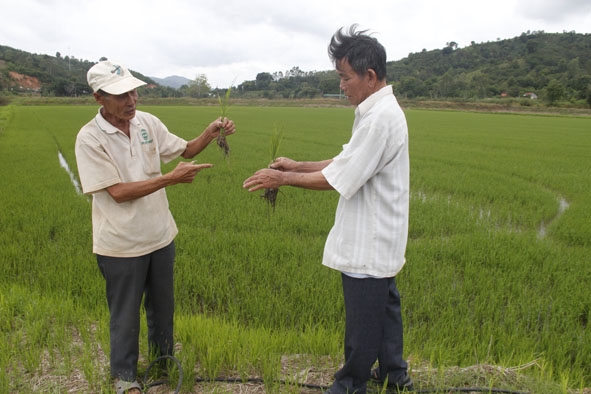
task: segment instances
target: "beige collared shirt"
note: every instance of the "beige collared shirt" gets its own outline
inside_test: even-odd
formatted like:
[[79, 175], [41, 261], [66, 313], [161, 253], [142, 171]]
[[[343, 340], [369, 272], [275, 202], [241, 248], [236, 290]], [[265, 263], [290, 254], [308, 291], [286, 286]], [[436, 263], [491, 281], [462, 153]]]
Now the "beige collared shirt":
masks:
[[323, 259], [323, 265], [355, 276], [394, 277], [404, 265], [408, 231], [409, 195], [409, 171], [408, 133], [406, 119], [392, 91], [392, 86], [386, 86], [370, 96], [356, 107], [352, 136], [341, 152], [322, 172], [326, 179], [340, 195], [335, 217], [335, 222], [327, 238]]
[[147, 196], [118, 204], [109, 194], [106, 188], [118, 183], [146, 180], [161, 175], [161, 162], [168, 162], [178, 157], [186, 149], [187, 141], [170, 133], [164, 124], [153, 115], [139, 111], [131, 121], [129, 137], [105, 120], [99, 110], [98, 114], [80, 130], [76, 139], [75, 150], [80, 180], [84, 194], [92, 194], [93, 253], [114, 257], [134, 257], [148, 254], [169, 244], [179, 232], [169, 209], [165, 189], [161, 189]]

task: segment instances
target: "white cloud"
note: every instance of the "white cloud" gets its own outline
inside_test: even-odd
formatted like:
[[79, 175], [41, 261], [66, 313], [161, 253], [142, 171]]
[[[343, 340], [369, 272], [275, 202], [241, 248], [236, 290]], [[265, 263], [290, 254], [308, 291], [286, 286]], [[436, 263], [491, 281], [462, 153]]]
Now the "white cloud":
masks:
[[398, 60], [413, 52], [442, 48], [451, 40], [463, 47], [473, 41], [477, 43], [515, 37], [526, 31], [543, 30], [549, 32], [576, 31], [580, 33], [591, 33], [591, 2], [587, 0], [499, 0], [487, 3], [464, 0], [451, 0], [444, 2], [437, 0], [377, 0], [365, 3], [354, 0], [342, 0], [333, 4], [316, 0], [300, 0], [296, 2], [281, 2], [274, 0], [166, 0], [4, 0], [0, 20], [0, 44], [35, 53], [70, 55], [80, 59], [95, 61], [104, 56], [121, 61], [130, 68], [149, 76], [162, 77], [179, 74], [190, 79], [205, 73], [212, 86], [226, 87], [230, 84], [254, 79], [259, 72], [285, 71], [295, 66], [306, 71], [330, 70], [332, 66], [327, 55], [327, 46], [331, 36], [339, 27], [359, 23], [360, 27], [370, 29], [386, 48], [389, 60]]
[[587, 18], [588, 21], [591, 14], [591, 2], [588, 0], [563, 0], [559, 1], [551, 0], [532, 0], [528, 1], [522, 1], [518, 3], [517, 11], [529, 19], [537, 19], [542, 20], [551, 24], [562, 23], [566, 21]]

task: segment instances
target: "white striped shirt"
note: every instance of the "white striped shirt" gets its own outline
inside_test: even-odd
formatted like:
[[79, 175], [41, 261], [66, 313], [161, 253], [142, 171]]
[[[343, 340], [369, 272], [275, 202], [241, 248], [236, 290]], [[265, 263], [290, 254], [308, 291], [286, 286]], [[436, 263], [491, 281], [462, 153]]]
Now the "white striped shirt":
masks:
[[352, 136], [348, 144], [344, 145], [342, 151], [322, 172], [328, 182], [340, 195], [335, 217], [335, 222], [327, 238], [323, 258], [323, 265], [357, 277], [394, 277], [404, 265], [408, 231], [409, 195], [409, 173], [408, 132], [406, 119], [392, 91], [392, 87], [388, 85], [370, 96], [356, 107]]

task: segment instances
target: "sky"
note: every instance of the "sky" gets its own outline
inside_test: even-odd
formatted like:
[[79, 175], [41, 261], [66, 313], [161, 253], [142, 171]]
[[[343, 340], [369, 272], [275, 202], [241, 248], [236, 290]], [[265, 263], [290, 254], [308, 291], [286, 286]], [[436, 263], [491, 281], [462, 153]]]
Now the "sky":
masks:
[[38, 54], [70, 56], [80, 60], [97, 61], [102, 57], [107, 57], [147, 76], [162, 78], [176, 74], [193, 80], [204, 74], [212, 88], [227, 88], [255, 78], [259, 72], [284, 72], [296, 67], [303, 71], [324, 71], [334, 69], [327, 55], [327, 47], [331, 37], [338, 29], [356, 23], [373, 34], [386, 48], [388, 61], [396, 61], [416, 52], [443, 48], [453, 41], [461, 48], [474, 44], [513, 38], [529, 31], [591, 33], [591, 0], [369, 0], [297, 0], [293, 1], [273, 0], [0, 0], [0, 45]]

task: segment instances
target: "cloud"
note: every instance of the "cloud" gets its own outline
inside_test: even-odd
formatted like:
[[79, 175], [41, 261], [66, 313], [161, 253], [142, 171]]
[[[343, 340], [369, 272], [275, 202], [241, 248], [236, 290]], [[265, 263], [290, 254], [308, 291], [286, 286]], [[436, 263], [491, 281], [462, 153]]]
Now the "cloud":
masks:
[[339, 28], [355, 23], [371, 31], [386, 48], [389, 60], [399, 60], [410, 53], [442, 48], [450, 41], [455, 41], [461, 47], [491, 40], [511, 38], [529, 30], [591, 32], [591, 2], [587, 0], [496, 0], [492, 2], [477, 2], [470, 0], [375, 0], [370, 3], [361, 3], [357, 0], [341, 0], [335, 4], [316, 0], [299, 0], [295, 2], [282, 2], [275, 0], [165, 0], [4, 0], [0, 23], [0, 44], [31, 52], [53, 55], [57, 52], [84, 60], [96, 61], [103, 56], [119, 60], [130, 68], [148, 76], [161, 77], [181, 75], [191, 79], [205, 73], [212, 86], [226, 87], [230, 84], [255, 79], [259, 72], [287, 71], [296, 65], [306, 72], [333, 69], [326, 52], [331, 35]]
[[526, 2], [519, 2], [517, 6], [517, 11], [528, 19], [536, 19], [545, 21], [553, 25], [559, 23], [572, 19], [585, 19], [589, 20], [591, 13], [591, 2], [588, 0], [562, 0], [558, 1], [552, 0], [530, 0]]

